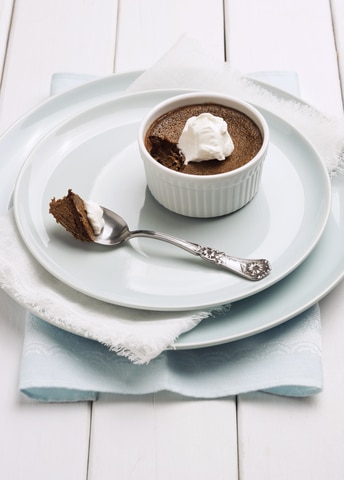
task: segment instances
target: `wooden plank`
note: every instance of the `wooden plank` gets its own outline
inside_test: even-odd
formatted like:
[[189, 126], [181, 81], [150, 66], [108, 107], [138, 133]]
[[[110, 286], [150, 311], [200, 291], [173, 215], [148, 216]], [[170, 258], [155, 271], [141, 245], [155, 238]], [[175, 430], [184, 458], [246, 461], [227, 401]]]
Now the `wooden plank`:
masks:
[[341, 82], [342, 90], [342, 98], [344, 102], [344, 53], [344, 33], [343, 29], [344, 7], [344, 2], [341, 0], [331, 0], [332, 14], [334, 32], [337, 50], [339, 70]]
[[14, 0], [0, 0], [0, 86], [2, 77], [6, 53], [11, 22], [14, 2]]
[[[338, 78], [337, 61], [332, 25], [331, 13], [328, 0], [287, 0], [264, 1], [248, 0], [226, 0], [226, 35], [228, 58], [231, 63], [243, 73], [264, 70], [279, 70], [296, 71], [299, 75], [302, 97], [325, 113], [338, 115], [342, 113], [342, 105], [338, 101], [340, 94]], [[342, 23], [341, 17], [337, 20]]]
[[[126, 396], [109, 401], [99, 401], [93, 405], [93, 416], [89, 478], [103, 480], [115, 477], [141, 479], [162, 478], [166, 479], [185, 478], [210, 479], [237, 478], [236, 419], [235, 399], [208, 401], [184, 399], [168, 393], [162, 393], [143, 397], [132, 397]], [[120, 5], [115, 64], [115, 72], [147, 68], [160, 58], [178, 39], [182, 34], [187, 33], [198, 39], [205, 48], [220, 58], [224, 58], [223, 8], [222, 1], [172, 0], [127, 0]]]
[[[117, 1], [103, 0], [101, 9], [96, 2], [77, 0], [44, 1], [38, 0], [16, 0], [7, 53], [0, 100], [0, 129], [4, 129], [19, 116], [48, 96], [52, 74], [59, 71], [78, 72], [97, 74], [110, 74], [113, 69], [116, 29]], [[87, 475], [90, 419], [90, 404], [41, 404], [30, 401], [18, 393], [18, 376], [23, 334], [24, 312], [4, 294], [0, 292], [0, 360], [2, 367], [2, 393], [0, 399], [0, 423], [2, 430], [0, 445], [0, 478], [19, 480], [23, 478], [85, 480]], [[10, 5], [3, 1], [2, 6]]]
[[237, 458], [235, 418], [235, 403], [233, 399], [211, 400], [200, 400], [186, 399], [170, 393], [160, 393], [155, 395], [141, 396], [124, 396], [101, 401], [94, 405], [91, 441], [91, 453], [89, 472], [89, 480], [109, 480], [115, 478], [129, 478], [133, 480], [154, 479], [174, 480], [178, 478], [194, 478], [200, 480], [224, 480], [237, 478]]
[[39, 0], [17, 0], [15, 6], [5, 73], [3, 78], [2, 93], [0, 100], [0, 132], [25, 112], [49, 96], [51, 75], [59, 71], [103, 75], [112, 73], [115, 47], [118, 0], [104, 0], [100, 9], [98, 2], [86, 2], [82, 0], [60, 1], [47, 0], [43, 2]]
[[343, 300], [344, 290], [344, 282], [321, 302], [322, 322], [324, 391], [314, 398], [304, 399], [285, 398], [261, 393], [240, 396], [238, 418], [240, 467], [240, 478], [244, 480], [273, 480], [277, 478], [282, 480], [311, 478], [313, 480], [322, 480], [326, 478], [333, 480], [342, 480], [344, 476], [344, 461], [342, 453], [342, 447], [344, 440], [344, 428], [343, 402], [344, 394], [343, 377], [344, 365], [343, 328], [344, 306]]
[[[242, 480], [308, 478], [319, 480], [326, 478], [338, 480], [344, 477], [344, 460], [339, 451], [344, 439], [342, 402], [344, 394], [342, 375], [344, 364], [342, 329], [344, 284], [343, 283], [321, 302], [324, 374], [325, 390], [318, 397], [307, 399], [296, 399], [279, 397], [260, 393], [240, 396], [238, 400], [239, 475]], [[226, 0], [227, 36], [227, 50], [231, 61], [243, 71], [265, 70], [293, 70], [299, 73], [301, 91], [305, 99], [325, 112], [334, 115], [342, 115], [342, 107], [337, 62], [330, 9], [327, 0], [288, 0], [262, 1], [246, 0]]]
[[38, 404], [25, 398], [18, 393], [18, 374], [20, 366], [21, 351], [25, 311], [0, 290], [0, 310], [1, 314], [0, 329], [0, 362], [2, 366], [0, 408], [0, 421], [2, 432], [0, 436], [0, 478], [10, 478], [14, 480], [19, 480], [23, 478], [83, 480], [86, 478], [89, 430], [89, 407], [88, 403], [78, 404], [62, 404], [58, 405]]
[[119, 14], [118, 35], [117, 39], [115, 68], [115, 72], [146, 69], [158, 60], [167, 50], [171, 48], [182, 35], [187, 34], [198, 40], [209, 52], [220, 58], [224, 58], [223, 25], [223, 0], [209, 0], [201, 2], [197, 0], [127, 0], [122, 2]]

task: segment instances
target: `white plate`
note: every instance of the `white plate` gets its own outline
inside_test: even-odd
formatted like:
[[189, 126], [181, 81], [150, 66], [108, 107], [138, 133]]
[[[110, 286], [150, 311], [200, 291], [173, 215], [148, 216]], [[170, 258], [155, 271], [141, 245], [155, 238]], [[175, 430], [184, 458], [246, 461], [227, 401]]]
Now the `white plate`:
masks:
[[[148, 192], [143, 167], [137, 147], [137, 131], [139, 123], [148, 110], [162, 100], [182, 92], [167, 90], [127, 95], [89, 109], [63, 123], [45, 137], [30, 154], [17, 180], [14, 199], [14, 207], [17, 224], [24, 240], [30, 251], [43, 266], [56, 277], [77, 290], [104, 301], [133, 308], [163, 310], [181, 310], [201, 308], [236, 301], [254, 294], [272, 285], [288, 274], [300, 264], [315, 246], [326, 224], [330, 207], [330, 184], [327, 172], [319, 156], [298, 132], [285, 122], [268, 112], [264, 112], [270, 128], [271, 141], [259, 193], [249, 205], [234, 214], [215, 219], [192, 219], [171, 213], [159, 205]], [[66, 195], [68, 188], [117, 212], [125, 218], [132, 229], [150, 229], [164, 232], [241, 257], [250, 258], [268, 258], [272, 265], [272, 272], [264, 281], [252, 282], [205, 263], [195, 257], [164, 243], [145, 239], [136, 240], [119, 248], [100, 247], [93, 244], [84, 244], [76, 240], [56, 223], [48, 211], [51, 198]]]
[[[198, 327], [180, 337], [175, 344], [175, 349], [183, 349], [204, 347], [237, 340], [263, 331], [278, 325], [301, 313], [328, 294], [344, 278], [344, 177], [338, 177], [332, 180], [332, 194], [331, 211], [322, 237], [310, 255], [297, 269], [276, 285], [252, 297], [234, 303], [231, 310], [227, 315], [202, 321]], [[0, 210], [5, 213], [11, 205], [11, 199], [15, 181], [20, 167], [35, 144], [48, 132], [59, 123], [65, 121], [68, 117], [94, 105], [116, 97], [136, 79], [141, 72], [132, 72], [99, 79], [61, 94], [45, 102], [26, 114], [11, 126], [0, 138], [0, 174], [2, 181], [0, 192]]]

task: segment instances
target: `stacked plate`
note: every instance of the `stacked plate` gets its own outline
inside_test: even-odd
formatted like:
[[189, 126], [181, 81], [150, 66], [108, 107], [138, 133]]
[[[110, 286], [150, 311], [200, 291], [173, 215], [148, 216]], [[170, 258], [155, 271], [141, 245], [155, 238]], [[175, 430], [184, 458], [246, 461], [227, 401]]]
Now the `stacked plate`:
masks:
[[[234, 214], [216, 219], [192, 219], [173, 214], [159, 205], [147, 190], [144, 172], [138, 152], [136, 137], [139, 123], [147, 111], [157, 103], [183, 91], [162, 90], [126, 95], [122, 92], [140, 73], [133, 73], [103, 78], [54, 97], [25, 116], [7, 131], [0, 140], [2, 190], [0, 194], [0, 205], [4, 213], [13, 203], [18, 228], [28, 248], [34, 256], [49, 272], [72, 288], [103, 301], [137, 309], [162, 310], [191, 310], [232, 303], [230, 314], [204, 320], [198, 327], [180, 337], [175, 345], [177, 349], [203, 347], [231, 341], [260, 332], [284, 322], [305, 310], [329, 292], [344, 276], [344, 251], [342, 247], [344, 235], [344, 181], [339, 177], [330, 181], [326, 170], [317, 153], [302, 135], [289, 124], [267, 111], [262, 111], [270, 127], [271, 143], [259, 192], [250, 204]], [[272, 265], [272, 273], [261, 282], [251, 282], [209, 265], [167, 244], [146, 239], [136, 239], [121, 247], [111, 248], [79, 243], [57, 225], [48, 212], [51, 198], [64, 196], [70, 187], [84, 199], [91, 199], [115, 211], [125, 218], [131, 229], [141, 228], [162, 231], [243, 258], [268, 258]]]

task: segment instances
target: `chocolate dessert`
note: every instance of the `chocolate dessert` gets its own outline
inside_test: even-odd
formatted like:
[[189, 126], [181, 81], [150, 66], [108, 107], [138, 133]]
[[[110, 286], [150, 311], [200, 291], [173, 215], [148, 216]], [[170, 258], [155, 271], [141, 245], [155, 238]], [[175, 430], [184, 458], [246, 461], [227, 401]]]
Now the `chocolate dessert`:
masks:
[[[205, 175], [213, 175], [228, 172], [246, 164], [256, 155], [262, 146], [263, 140], [260, 130], [254, 122], [246, 115], [233, 108], [211, 103], [204, 103], [177, 108], [163, 115], [154, 122], [148, 131], [145, 140], [145, 145], [151, 156], [164, 166], [173, 170], [188, 174]], [[234, 151], [222, 161], [214, 160], [208, 160], [200, 162], [190, 162], [184, 165], [184, 156], [178, 147], [178, 142], [186, 122], [191, 117], [200, 115], [202, 113], [209, 113], [215, 116], [223, 118], [227, 124], [229, 134], [234, 144]]]
[[86, 242], [93, 242], [95, 239], [95, 235], [91, 224], [88, 219], [84, 203], [80, 196], [74, 193], [69, 189], [67, 195], [62, 198], [57, 200], [54, 197], [49, 204], [49, 213], [53, 215], [57, 223], [61, 224], [61, 225], [77, 239]]

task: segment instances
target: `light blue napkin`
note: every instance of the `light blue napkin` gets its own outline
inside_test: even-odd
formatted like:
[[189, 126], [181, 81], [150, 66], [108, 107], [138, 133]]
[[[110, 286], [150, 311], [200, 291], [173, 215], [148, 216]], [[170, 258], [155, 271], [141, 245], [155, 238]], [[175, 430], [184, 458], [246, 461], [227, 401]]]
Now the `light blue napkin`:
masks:
[[125, 358], [118, 356], [99, 343], [69, 333], [50, 325], [34, 316], [29, 315], [27, 320], [20, 379], [20, 390], [30, 397], [46, 401], [65, 401], [96, 400], [103, 394], [142, 394], [166, 390], [187, 396], [202, 398], [214, 398], [260, 390], [288, 396], [308, 396], [319, 392], [322, 387], [322, 376], [320, 318], [318, 306], [314, 306], [303, 314], [267, 332], [225, 345], [201, 349], [178, 351], [166, 351], [146, 365], [135, 365]]
[[[192, 350], [166, 351], [146, 365], [135, 365], [125, 358], [118, 356], [97, 342], [77, 336], [59, 329], [28, 313], [22, 357], [19, 386], [21, 393], [38, 400], [56, 402], [95, 400], [106, 394], [145, 394], [164, 390], [196, 398], [215, 398], [260, 390], [281, 395], [294, 396], [308, 396], [320, 392], [322, 388], [321, 330], [320, 308], [316, 305], [297, 317], [264, 333], [224, 345]], [[297, 76], [286, 72], [266, 72], [262, 74], [253, 74], [254, 78], [273, 83], [296, 94]], [[52, 94], [91, 79], [77, 75], [62, 74], [54, 76], [51, 90]]]

